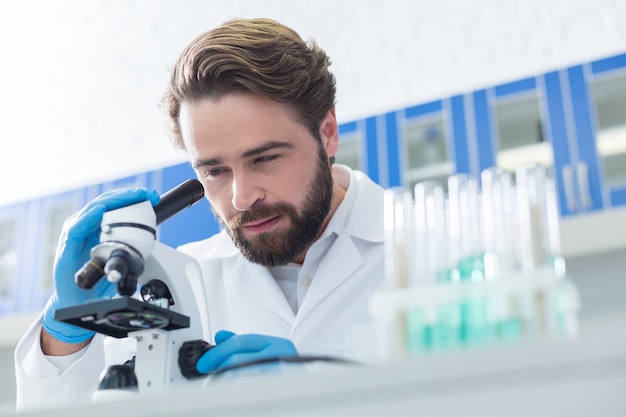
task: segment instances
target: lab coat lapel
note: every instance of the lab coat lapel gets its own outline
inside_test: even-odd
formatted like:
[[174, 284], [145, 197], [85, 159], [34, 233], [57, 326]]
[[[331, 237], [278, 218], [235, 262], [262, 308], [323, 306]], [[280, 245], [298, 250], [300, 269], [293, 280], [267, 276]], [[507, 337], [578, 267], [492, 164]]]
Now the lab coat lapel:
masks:
[[[229, 282], [239, 290], [231, 291], [229, 298], [232, 303], [233, 310], [238, 309], [237, 314], [248, 314], [258, 322], [275, 323], [284, 331], [291, 328], [295, 316], [282, 291], [273, 277], [265, 267], [251, 263], [241, 256], [230, 274]], [[281, 323], [276, 323], [278, 318]]]
[[294, 328], [309, 313], [313, 310], [318, 303], [353, 274], [364, 262], [363, 258], [360, 252], [349, 235], [344, 234], [339, 236], [328, 253], [319, 265], [314, 278], [308, 291], [299, 309], [298, 314], [294, 323]]
[[[300, 307], [294, 323], [295, 328], [322, 300], [357, 271], [365, 262], [363, 256], [354, 239], [358, 239], [368, 242], [383, 242], [384, 236], [384, 230], [382, 226], [383, 200], [383, 190], [364, 174], [357, 171], [353, 171], [354, 176], [350, 181], [352, 189], [356, 194], [345, 227], [320, 263], [310, 287]], [[367, 207], [367, 210], [355, 210], [354, 207], [359, 208]], [[374, 218], [370, 217], [374, 212]], [[381, 217], [376, 216], [379, 212]]]

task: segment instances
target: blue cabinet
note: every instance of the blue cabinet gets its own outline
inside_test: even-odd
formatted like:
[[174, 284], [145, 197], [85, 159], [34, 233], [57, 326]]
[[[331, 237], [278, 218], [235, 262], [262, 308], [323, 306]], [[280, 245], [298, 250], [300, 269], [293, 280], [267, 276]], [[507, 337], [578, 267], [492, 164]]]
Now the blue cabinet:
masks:
[[479, 171], [496, 165], [511, 171], [517, 166], [526, 163], [541, 163], [552, 171], [557, 184], [561, 216], [566, 217], [626, 204], [626, 54], [612, 58], [559, 70], [477, 91], [471, 92]]
[[575, 187], [576, 183], [583, 185], [582, 162], [578, 160], [578, 154], [572, 150], [576, 148], [572, 140], [573, 130], [572, 117], [568, 108], [569, 102], [569, 86], [565, 85], [563, 75], [557, 71], [507, 83], [481, 90], [472, 93], [473, 113], [479, 165], [479, 171], [495, 166], [511, 172], [515, 171], [516, 167], [526, 164], [542, 164], [551, 171], [556, 181], [561, 215], [566, 216], [585, 210], [592, 210], [589, 194], [581, 194], [590, 187]]
[[581, 112], [588, 111], [590, 115], [589, 120], [589, 129], [591, 133], [580, 138], [582, 148], [595, 152], [596, 159], [595, 164], [597, 171], [592, 171], [593, 175], [598, 175], [598, 183], [601, 187], [600, 196], [603, 206], [611, 206], [626, 205], [626, 54], [599, 60], [583, 66], [582, 71], [587, 92], [586, 96], [589, 100], [589, 105], [583, 108]]
[[470, 168], [467, 150], [467, 130], [465, 120], [465, 107], [463, 95], [449, 99], [439, 100], [339, 125], [340, 142], [335, 162], [345, 164], [365, 172], [375, 181], [385, 187], [404, 185], [412, 186], [419, 181], [428, 180], [442, 180], [455, 172], [469, 172]]
[[626, 204], [626, 54], [616, 56], [548, 73], [543, 76], [555, 160], [555, 175], [558, 180], [561, 211], [563, 217], [601, 210]]
[[433, 179], [444, 182], [446, 177], [455, 173], [470, 173], [478, 176], [482, 170], [495, 166], [511, 171], [521, 164], [541, 163], [550, 169], [556, 181], [561, 217], [569, 217], [626, 204], [626, 53], [592, 62], [561, 69], [394, 111], [345, 124], [342, 134], [350, 139], [340, 140], [339, 160], [359, 161], [349, 165], [363, 170], [384, 187], [402, 185], [413, 187], [416, 182]]

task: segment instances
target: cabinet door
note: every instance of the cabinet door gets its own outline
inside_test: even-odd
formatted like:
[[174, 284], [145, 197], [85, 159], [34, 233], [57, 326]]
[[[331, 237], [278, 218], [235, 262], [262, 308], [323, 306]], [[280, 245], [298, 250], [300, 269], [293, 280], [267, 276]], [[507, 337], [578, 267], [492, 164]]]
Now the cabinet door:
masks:
[[30, 207], [28, 216], [32, 223], [26, 231], [25, 237], [35, 250], [31, 257], [37, 261], [23, 267], [31, 269], [25, 276], [29, 277], [27, 291], [30, 307], [34, 309], [43, 307], [52, 293], [54, 288], [53, 269], [58, 242], [65, 220], [79, 210], [85, 203], [85, 189], [79, 189], [46, 197], [29, 202]]
[[346, 165], [357, 170], [366, 171], [366, 166], [365, 159], [368, 151], [365, 148], [363, 129], [359, 129], [358, 121], [339, 125], [339, 145], [335, 157], [335, 163]]
[[479, 167], [480, 171], [495, 166], [514, 173], [517, 167], [528, 164], [541, 164], [551, 172], [556, 181], [560, 212], [561, 216], [566, 216], [594, 208], [587, 179], [589, 165], [580, 162], [575, 141], [577, 131], [572, 116], [566, 73], [552, 72], [541, 76], [527, 78], [472, 93], [475, 122], [475, 129]]
[[599, 169], [599, 182], [602, 186], [602, 196], [604, 204], [608, 206], [626, 205], [626, 54], [592, 62], [586, 69], [588, 74], [587, 83], [589, 90], [589, 109], [591, 113], [591, 124]]
[[[453, 132], [455, 127], [450, 116], [451, 112], [451, 100], [446, 99], [408, 108], [401, 112], [396, 113], [396, 121], [398, 136], [398, 151], [396, 157], [389, 151], [390, 157], [395, 157], [401, 173], [400, 183], [412, 188], [419, 182], [429, 180], [435, 180], [446, 186], [448, 177], [456, 172]], [[461, 112], [461, 116], [463, 119], [465, 113]], [[468, 166], [467, 162], [463, 163], [464, 167]], [[464, 127], [464, 119], [460, 122]]]
[[544, 102], [543, 88], [538, 88], [537, 78], [532, 77], [472, 93], [475, 121], [475, 129], [479, 166], [479, 171], [496, 166], [513, 173], [517, 167], [524, 164], [541, 164], [552, 170], [554, 162], [552, 147], [545, 128], [547, 113]]
[[15, 205], [3, 208], [0, 212], [0, 315], [9, 314], [14, 313], [19, 304], [19, 289], [20, 264], [22, 256], [22, 239], [24, 222], [23, 218], [24, 211], [22, 205]]
[[336, 163], [346, 165], [364, 172], [375, 182], [385, 187], [390, 186], [390, 178], [389, 171], [387, 167], [387, 160], [382, 157], [386, 154], [380, 150], [386, 148], [386, 142], [388, 134], [385, 130], [385, 123], [386, 119], [384, 115], [378, 115], [355, 121], [346, 123], [339, 125], [339, 147], [334, 159]]

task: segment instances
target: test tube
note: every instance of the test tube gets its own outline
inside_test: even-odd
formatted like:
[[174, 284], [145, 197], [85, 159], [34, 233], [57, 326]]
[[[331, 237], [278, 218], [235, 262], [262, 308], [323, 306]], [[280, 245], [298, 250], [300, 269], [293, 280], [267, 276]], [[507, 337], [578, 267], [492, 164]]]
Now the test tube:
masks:
[[[457, 227], [459, 231], [456, 244], [459, 248], [460, 257], [457, 263], [460, 281], [469, 281], [478, 288], [485, 290], [484, 249], [482, 234], [482, 226], [481, 197], [477, 178], [468, 174], [457, 174], [449, 178], [449, 192], [451, 225], [458, 222]], [[460, 336], [462, 343], [468, 346], [489, 344], [492, 340], [494, 333], [493, 323], [497, 320], [494, 314], [493, 301], [484, 291], [470, 291], [463, 293], [460, 303]]]
[[448, 182], [449, 217], [451, 257], [456, 263], [460, 280], [473, 280], [478, 281], [484, 279], [484, 269], [482, 257], [483, 253], [481, 226], [481, 220], [479, 200], [479, 189], [478, 180], [470, 174], [456, 174], [449, 177]]
[[[495, 167], [481, 171], [482, 193], [483, 223], [485, 254], [484, 259], [486, 280], [507, 279], [515, 269], [517, 255], [515, 243], [517, 238], [518, 229], [517, 224], [515, 190], [511, 173]], [[518, 311], [519, 297], [505, 292], [494, 292], [490, 298], [491, 324], [494, 336], [501, 342], [509, 343], [519, 341], [522, 336], [522, 322]]]
[[[539, 165], [523, 165], [516, 169], [518, 208], [520, 227], [520, 246], [521, 266], [524, 273], [530, 276], [536, 275], [542, 270], [548, 271], [557, 277], [563, 277], [565, 273], [565, 263], [560, 254], [560, 240], [558, 226], [558, 209], [554, 181], [549, 175], [545, 166]], [[532, 336], [549, 331], [555, 318], [563, 313], [560, 306], [551, 304], [550, 300], [556, 296], [542, 292], [536, 292], [523, 298], [522, 308], [525, 324], [525, 333]]]
[[[389, 290], [405, 289], [408, 285], [410, 274], [413, 268], [409, 261], [411, 254], [414, 249], [414, 214], [412, 196], [410, 190], [405, 187], [394, 187], [384, 191], [384, 225], [385, 239], [384, 243], [385, 261], [384, 259], [386, 285]], [[407, 312], [399, 308], [394, 313], [390, 321], [386, 323], [382, 331], [381, 341], [384, 346], [383, 350], [387, 351], [394, 355], [405, 355], [407, 348]]]
[[410, 190], [405, 187], [394, 187], [384, 191], [384, 220], [385, 240], [384, 244], [385, 258], [385, 277], [387, 285], [390, 289], [404, 288], [408, 286], [410, 279], [410, 273], [413, 269], [409, 262], [411, 252], [414, 248], [414, 217], [412, 197]]
[[428, 285], [440, 282], [447, 282], [450, 278], [449, 266], [447, 260], [447, 236], [445, 194], [442, 184], [436, 181], [424, 181], [417, 184], [414, 189], [415, 203], [415, 213], [416, 251], [415, 255], [416, 273], [418, 278], [413, 285]]
[[[432, 284], [443, 285], [456, 285], [451, 283], [458, 270], [451, 263], [448, 255], [449, 249], [447, 205], [447, 200], [443, 186], [435, 181], [426, 181], [415, 186], [415, 195], [416, 207], [419, 205], [423, 206], [424, 218], [423, 222], [426, 230], [426, 249], [423, 255], [427, 260], [428, 273]], [[424, 315], [427, 332], [421, 332], [429, 337], [420, 339], [429, 342], [429, 349], [435, 351], [452, 350], [460, 345], [461, 307], [457, 301], [446, 297], [433, 300], [429, 310]]]
[[511, 173], [496, 167], [492, 167], [481, 171], [482, 191], [481, 195], [482, 211], [483, 242], [485, 253], [484, 257], [485, 279], [491, 280], [508, 275], [515, 270], [517, 262], [517, 251], [516, 241], [518, 234], [517, 209], [515, 197], [515, 190]]
[[558, 210], [554, 180], [549, 177], [546, 167], [541, 165], [524, 165], [516, 168], [516, 174], [520, 240], [520, 248], [521, 266], [523, 271], [532, 271], [541, 266], [559, 267], [556, 271], [558, 275], [564, 273], [560, 255], [560, 241], [558, 219]]
[[498, 247], [499, 234], [497, 231], [502, 223], [501, 218], [502, 214], [498, 183], [499, 175], [499, 170], [494, 167], [481, 172], [482, 191], [481, 196], [482, 209], [484, 216], [482, 225], [483, 229], [483, 239], [485, 252], [484, 261], [485, 276], [486, 280], [494, 280], [499, 274], [500, 255]]

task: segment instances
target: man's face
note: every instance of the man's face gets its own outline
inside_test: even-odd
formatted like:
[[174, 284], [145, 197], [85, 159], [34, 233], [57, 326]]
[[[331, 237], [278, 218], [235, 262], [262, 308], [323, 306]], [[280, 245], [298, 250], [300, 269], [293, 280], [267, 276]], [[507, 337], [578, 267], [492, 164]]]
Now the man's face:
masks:
[[267, 266], [283, 265], [297, 259], [319, 235], [327, 220], [332, 198], [332, 179], [327, 152], [335, 152], [336, 138], [328, 138], [326, 132], [336, 131], [336, 122], [331, 111], [327, 117], [335, 125], [333, 130], [321, 128], [322, 143], [315, 139], [304, 125], [299, 122], [287, 106], [269, 99], [250, 95], [230, 95], [216, 100], [207, 98], [192, 104], [185, 103], [181, 108], [180, 122], [186, 148], [198, 177], [202, 183], [215, 215], [244, 256], [252, 262]]

